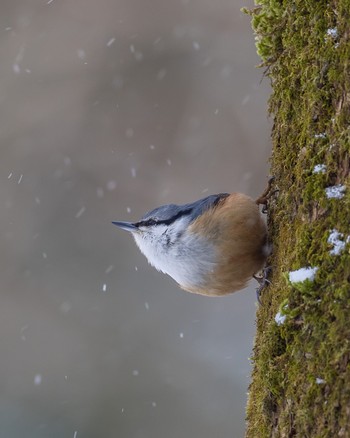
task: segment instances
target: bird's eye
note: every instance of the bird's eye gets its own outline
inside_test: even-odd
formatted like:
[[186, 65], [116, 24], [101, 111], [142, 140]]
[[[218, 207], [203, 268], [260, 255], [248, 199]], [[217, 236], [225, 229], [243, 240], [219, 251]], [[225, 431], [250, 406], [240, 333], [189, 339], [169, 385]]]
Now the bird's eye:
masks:
[[145, 221], [144, 221], [142, 225], [147, 226], [151, 226], [156, 225], [157, 221], [153, 219], [149, 219]]

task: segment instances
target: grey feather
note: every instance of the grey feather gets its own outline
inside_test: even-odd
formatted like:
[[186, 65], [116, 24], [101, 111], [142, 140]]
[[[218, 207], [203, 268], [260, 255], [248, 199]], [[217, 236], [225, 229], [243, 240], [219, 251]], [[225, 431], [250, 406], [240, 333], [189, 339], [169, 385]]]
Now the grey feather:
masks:
[[222, 199], [226, 198], [230, 194], [226, 193], [222, 193], [218, 194], [212, 195], [209, 196], [191, 203], [181, 205], [171, 204], [161, 206], [145, 214], [139, 222], [135, 223], [135, 226], [151, 224], [164, 224], [168, 225], [183, 216], [189, 216], [189, 222], [193, 221], [207, 210], [213, 207]]

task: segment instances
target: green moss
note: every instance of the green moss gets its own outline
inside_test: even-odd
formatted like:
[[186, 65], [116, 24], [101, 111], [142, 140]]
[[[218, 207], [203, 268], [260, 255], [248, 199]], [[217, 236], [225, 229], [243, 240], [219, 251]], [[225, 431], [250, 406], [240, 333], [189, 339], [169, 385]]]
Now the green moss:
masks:
[[[346, 237], [350, 232], [350, 0], [285, 0], [277, 1], [261, 0], [261, 4], [250, 13], [257, 38], [257, 49], [271, 79], [273, 91], [270, 101], [270, 110], [274, 118], [271, 172], [275, 177], [279, 192], [271, 202], [268, 222], [274, 249], [270, 262], [273, 269], [272, 284], [265, 292], [257, 316], [257, 332], [253, 360], [254, 365], [247, 412], [248, 420], [247, 437], [321, 437], [350, 436], [350, 244], [338, 256], [330, 254], [329, 235], [334, 227]], [[290, 284], [286, 273], [307, 266], [319, 267], [314, 281], [301, 284]], [[342, 199], [327, 199], [325, 188], [337, 184], [347, 186]], [[278, 325], [274, 320], [278, 311], [286, 316], [285, 323]], [[325, 173], [314, 173], [316, 164], [326, 164]]]

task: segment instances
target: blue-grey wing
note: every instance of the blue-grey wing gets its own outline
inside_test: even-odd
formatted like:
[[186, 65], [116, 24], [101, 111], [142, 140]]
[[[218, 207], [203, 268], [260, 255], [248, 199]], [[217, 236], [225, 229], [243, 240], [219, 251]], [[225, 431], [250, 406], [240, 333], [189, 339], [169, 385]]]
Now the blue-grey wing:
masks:
[[147, 213], [142, 217], [140, 222], [146, 223], [152, 221], [156, 223], [160, 223], [169, 224], [173, 222], [182, 216], [189, 216], [191, 222], [192, 221], [209, 209], [215, 206], [221, 200], [225, 198], [230, 195], [227, 193], [219, 193], [221, 194], [212, 195], [188, 204], [181, 205], [171, 204], [161, 206]]
[[214, 207], [218, 204], [220, 200], [225, 199], [230, 194], [226, 193], [221, 193], [219, 194], [211, 195], [205, 198], [199, 200], [187, 205], [191, 210], [191, 214], [192, 220], [194, 220], [199, 216], [209, 209]]

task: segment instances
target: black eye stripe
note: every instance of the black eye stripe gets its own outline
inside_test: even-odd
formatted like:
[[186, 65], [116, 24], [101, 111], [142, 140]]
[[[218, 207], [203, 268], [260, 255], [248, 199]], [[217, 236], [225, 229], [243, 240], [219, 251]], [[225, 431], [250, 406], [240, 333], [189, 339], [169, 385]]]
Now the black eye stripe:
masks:
[[158, 222], [154, 219], [149, 219], [147, 220], [143, 222], [142, 223], [141, 221], [142, 225], [146, 226], [150, 226], [158, 224], [156, 223]]
[[228, 197], [229, 193], [221, 193], [216, 195], [212, 195], [189, 204], [180, 205], [170, 204], [159, 207], [145, 214], [141, 220], [133, 224], [138, 227], [142, 226], [149, 227], [157, 225], [170, 225], [180, 218], [186, 216], [190, 216], [190, 222], [194, 220], [208, 209], [213, 208], [218, 205], [218, 203]]
[[187, 210], [182, 210], [180, 211], [176, 214], [168, 219], [161, 220], [153, 219], [152, 218], [142, 221], [142, 220], [134, 224], [136, 227], [143, 226], [164, 225], [169, 225], [181, 217], [189, 215], [191, 213], [192, 209], [185, 209]]

